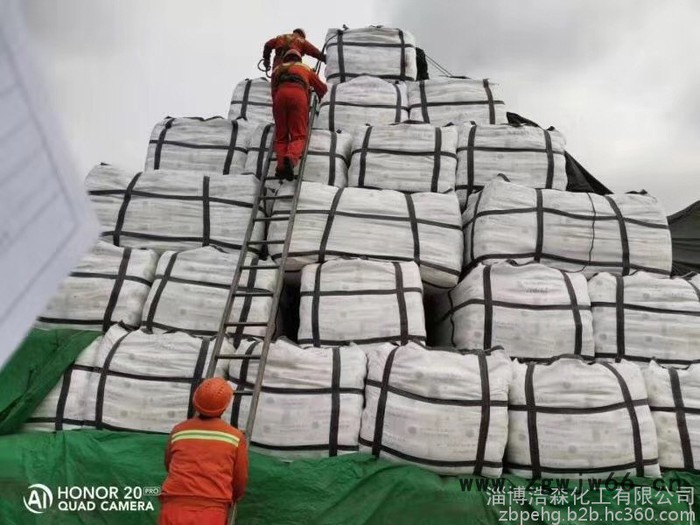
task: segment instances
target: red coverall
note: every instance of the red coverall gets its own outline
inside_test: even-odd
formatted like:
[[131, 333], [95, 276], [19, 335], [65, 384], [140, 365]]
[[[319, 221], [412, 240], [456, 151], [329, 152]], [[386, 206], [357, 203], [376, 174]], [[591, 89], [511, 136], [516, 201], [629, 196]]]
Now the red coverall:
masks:
[[307, 55], [320, 60], [322, 55], [320, 51], [303, 37], [295, 33], [290, 33], [277, 36], [266, 42], [264, 46], [263, 58], [268, 64], [272, 50], [275, 49], [275, 55], [273, 63], [273, 69], [282, 63], [283, 55], [290, 49], [296, 49], [302, 56]]
[[218, 418], [203, 418], [196, 416], [177, 425], [172, 430], [166, 451], [165, 464], [168, 474], [162, 489], [159, 525], [226, 525], [229, 506], [242, 498], [245, 491], [248, 474], [248, 456], [245, 438], [241, 432]]
[[287, 62], [276, 68], [273, 72], [271, 82], [273, 105], [273, 114], [275, 122], [275, 152], [280, 170], [285, 156], [289, 157], [295, 167], [302, 156], [308, 130], [309, 90], [313, 89], [321, 99], [326, 92], [327, 87], [310, 67], [300, 62]]

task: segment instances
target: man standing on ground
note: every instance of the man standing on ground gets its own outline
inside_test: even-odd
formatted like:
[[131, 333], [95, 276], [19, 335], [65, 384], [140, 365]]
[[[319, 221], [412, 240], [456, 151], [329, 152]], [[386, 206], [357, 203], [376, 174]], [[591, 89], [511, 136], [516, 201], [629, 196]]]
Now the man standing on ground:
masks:
[[293, 180], [293, 170], [302, 156], [308, 132], [308, 124], [310, 92], [312, 88], [321, 99], [326, 92], [327, 87], [310, 67], [302, 63], [301, 55], [296, 49], [291, 49], [286, 52], [282, 64], [273, 70], [271, 82], [273, 105], [273, 114], [275, 122], [275, 151], [277, 159], [276, 177]]
[[227, 381], [220, 377], [204, 380], [194, 393], [193, 402], [197, 415], [175, 426], [170, 435], [165, 455], [165, 464], [168, 474], [162, 489], [159, 525], [226, 525], [229, 507], [242, 498], [246, 488], [248, 473], [248, 456], [245, 438], [239, 430], [227, 424], [220, 417], [231, 402], [233, 390]]
[[280, 35], [271, 39], [265, 43], [263, 54], [263, 63], [266, 70], [270, 69], [270, 57], [272, 50], [275, 50], [275, 55], [273, 63], [273, 69], [280, 65], [286, 52], [291, 49], [298, 51], [301, 56], [308, 55], [325, 63], [326, 59], [325, 55], [309, 42], [306, 40], [305, 31], [300, 28], [295, 28], [292, 33]]

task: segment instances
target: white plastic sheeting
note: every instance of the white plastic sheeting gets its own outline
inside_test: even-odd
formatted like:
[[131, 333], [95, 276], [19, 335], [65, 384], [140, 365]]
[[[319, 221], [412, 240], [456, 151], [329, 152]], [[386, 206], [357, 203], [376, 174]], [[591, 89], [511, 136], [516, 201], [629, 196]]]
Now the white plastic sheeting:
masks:
[[543, 188], [565, 190], [567, 185], [565, 150], [565, 140], [562, 134], [553, 128], [547, 130], [532, 126], [464, 124], [458, 127], [459, 135], [457, 149], [457, 166], [456, 187], [460, 200], [460, 204], [464, 206], [468, 195], [480, 190], [500, 174], [505, 175], [510, 182], [533, 188]]
[[255, 125], [243, 119], [233, 121], [219, 117], [204, 119], [196, 117], [185, 117], [181, 118], [167, 117], [154, 126], [147, 151], [146, 170], [157, 170], [164, 169], [198, 171], [226, 174], [240, 172], [244, 166], [247, 153], [248, 138]]
[[362, 75], [368, 75], [388, 80], [415, 80], [417, 73], [415, 39], [411, 33], [398, 29], [379, 26], [371, 26], [357, 29], [329, 29], [326, 36], [326, 52], [327, 58], [325, 72], [326, 81], [330, 84], [335, 84], [345, 82]]
[[[74, 365], [66, 371], [62, 380], [35, 413], [31, 422], [32, 428], [48, 429], [90, 427], [108, 430], [123, 430], [168, 433], [174, 425], [194, 415], [191, 397], [206, 371], [213, 347], [213, 341], [194, 337], [181, 332], [162, 334], [149, 334], [142, 331], [130, 332], [115, 324], [107, 333], [82, 352]], [[233, 353], [233, 346], [225, 340], [220, 353], [229, 355]]]
[[[98, 165], [90, 171], [85, 182], [93, 207], [103, 228], [103, 238], [117, 246], [125, 246], [151, 248], [157, 251], [190, 249], [210, 245], [230, 251], [240, 250], [258, 188], [258, 182], [253, 176], [241, 176], [229, 177], [184, 171], [166, 170], [133, 174], [110, 165]], [[261, 240], [265, 234], [263, 224], [259, 223], [253, 231], [252, 240]]]
[[700, 287], [683, 278], [663, 278], [643, 272], [638, 272], [633, 275], [622, 277], [604, 273], [593, 276], [588, 285], [593, 309], [593, 323], [595, 335], [595, 351], [597, 357], [616, 358], [645, 362], [655, 359], [661, 363], [676, 365], [687, 365], [691, 361], [700, 359]]
[[428, 122], [437, 126], [443, 126], [450, 123], [456, 124], [474, 121], [477, 124], [499, 124], [507, 122], [505, 105], [501, 97], [499, 85], [486, 79], [470, 79], [455, 77], [438, 77], [433, 79], [407, 83], [410, 112], [410, 119], [423, 122]]
[[[143, 327], [148, 330], [163, 331], [177, 330], [203, 336], [212, 336], [216, 335], [239, 257], [239, 253], [225, 253], [210, 246], [182, 252], [165, 252], [159, 260], [154, 283], [143, 310]], [[230, 324], [226, 332], [235, 337], [234, 345], [244, 336], [263, 336], [270, 313], [277, 274], [278, 270], [242, 270], [238, 291], [240, 295], [235, 297], [228, 323], [255, 323], [247, 326]], [[265, 260], [259, 262], [250, 255], [245, 263], [265, 265]]]
[[[304, 181], [317, 182], [339, 187], [347, 186], [347, 175], [353, 136], [347, 133], [317, 129], [313, 129], [311, 133], [304, 172]], [[251, 135], [248, 147], [248, 154], [243, 173], [255, 175], [258, 179], [262, 178], [267, 160], [267, 156], [274, 142], [275, 126], [271, 123], [258, 125]], [[270, 159], [267, 172], [269, 177], [274, 177], [277, 159], [273, 149]]]
[[99, 240], [90, 252], [84, 256], [77, 266], [62, 283], [58, 291], [52, 298], [36, 324], [37, 328], [72, 328], [82, 330], [86, 329], [107, 331], [112, 324], [120, 322], [134, 328], [139, 326], [142, 309], [153, 281], [158, 257], [154, 251], [118, 247]]
[[646, 388], [641, 371], [634, 363], [623, 361], [619, 363], [586, 362], [579, 357], [564, 356], [543, 364], [513, 362], [513, 380], [510, 387], [509, 406], [509, 435], [506, 453], [507, 468], [511, 473], [527, 478], [606, 478], [609, 474], [619, 478], [625, 475], [653, 477], [660, 477], [655, 426], [648, 404]]
[[465, 264], [468, 268], [480, 262], [490, 264], [496, 261], [511, 259], [521, 262], [536, 261], [567, 271], [582, 272], [588, 277], [604, 270], [625, 275], [634, 270], [644, 270], [667, 276], [671, 269], [671, 240], [665, 213], [656, 199], [646, 194], [601, 195], [529, 188], [499, 180], [489, 183], [479, 194], [470, 196], [463, 217], [465, 240]]
[[245, 119], [251, 122], [273, 122], [271, 87], [269, 79], [262, 77], [258, 78], [248, 79], [243, 80], [236, 85], [233, 92], [228, 115], [228, 120]]
[[520, 265], [510, 262], [502, 262], [491, 266], [477, 265], [447, 296], [447, 300], [437, 312], [441, 319], [437, 329], [438, 343], [472, 349], [502, 346], [509, 356], [527, 359], [549, 358], [562, 354], [575, 354], [592, 357], [594, 353], [592, 313], [586, 278], [581, 274], [571, 274], [536, 263]]
[[[363, 391], [366, 372], [366, 355], [358, 346], [339, 348], [301, 348], [285, 340], [279, 340], [270, 345], [251, 442], [252, 447], [273, 455], [285, 458], [334, 456], [358, 450], [358, 437], [363, 404]], [[229, 379], [238, 393], [252, 390], [258, 370], [258, 360], [231, 359], [228, 371]], [[245, 430], [251, 400], [250, 396], [234, 395], [232, 406], [223, 417], [236, 427]], [[236, 355], [259, 355], [262, 343], [254, 341], [244, 341], [236, 351]]]
[[442, 351], [429, 351], [413, 342], [396, 348], [389, 344], [368, 351], [368, 372], [365, 391], [366, 405], [363, 412], [360, 439], [361, 450], [389, 459], [413, 463], [442, 474], [479, 474], [497, 478], [502, 472], [502, 461], [508, 433], [508, 392], [511, 375], [511, 362], [502, 351], [485, 352], [479, 351], [464, 354]]
[[408, 117], [408, 103], [406, 87], [404, 83], [391, 83], [378, 78], [363, 76], [344, 83], [331, 86], [319, 105], [318, 115], [314, 123], [314, 128], [327, 129], [332, 131], [341, 130], [350, 133], [356, 133], [366, 126], [396, 123], [405, 121]]
[[667, 469], [679, 469], [691, 471], [700, 469], [700, 364], [693, 364], [685, 369], [665, 368], [652, 361], [643, 371], [648, 393], [650, 406], [656, 425], [660, 467]]
[[403, 123], [383, 126], [370, 126], [354, 136], [349, 174], [349, 186], [412, 192], [447, 192], [455, 189], [457, 130], [454, 126], [441, 128], [426, 124]]
[[393, 341], [405, 344], [410, 341], [425, 341], [426, 333], [423, 303], [423, 288], [419, 269], [414, 262], [387, 262], [356, 259], [339, 259], [320, 264], [313, 264], [303, 267], [301, 277], [301, 297], [299, 311], [300, 323], [298, 342], [302, 345], [326, 346], [350, 343], [362, 344]]
[[[410, 195], [388, 190], [374, 190], [359, 188], [340, 189], [315, 183], [302, 183], [290, 248], [285, 269], [289, 271], [298, 270], [307, 264], [343, 257], [363, 257], [380, 260], [413, 261], [419, 265], [423, 281], [436, 287], [451, 288], [457, 284], [462, 261], [459, 205], [455, 194], [418, 193]], [[287, 221], [272, 221], [267, 239], [280, 241], [285, 239]], [[288, 214], [289, 201], [278, 201], [272, 214]], [[272, 259], [280, 259], [282, 246], [273, 244], [269, 246]], [[293, 185], [283, 185], [278, 195], [293, 194]]]

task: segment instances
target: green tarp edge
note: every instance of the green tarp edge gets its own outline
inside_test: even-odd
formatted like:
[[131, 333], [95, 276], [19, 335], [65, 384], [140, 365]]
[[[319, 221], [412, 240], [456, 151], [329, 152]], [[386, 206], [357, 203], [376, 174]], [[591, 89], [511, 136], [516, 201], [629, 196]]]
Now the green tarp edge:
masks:
[[94, 331], [80, 331], [64, 329], [54, 330], [42, 330], [36, 329], [31, 331], [24, 341], [0, 371], [0, 434], [7, 434], [17, 431], [58, 382], [64, 372], [75, 360], [81, 352], [102, 333]]
[[[540, 510], [538, 503], [489, 504], [490, 493], [485, 490], [462, 490], [460, 478], [439, 476], [417, 467], [401, 465], [359, 454], [316, 460], [302, 460], [288, 463], [252, 452], [249, 490], [240, 508], [239, 525], [360, 524], [446, 524], [549, 523], [606, 523], [647, 524], [653, 511], [656, 523], [691, 523], [689, 519], [661, 520], [661, 511], [700, 511], [697, 501], [693, 506], [677, 502], [675, 489], [670, 491], [669, 505], [657, 500], [664, 491], [651, 488], [652, 480], [632, 478], [627, 482], [649, 486], [649, 502], [625, 505], [616, 501], [615, 490], [590, 491], [586, 504], [547, 502], [543, 509], [550, 513], [547, 519], [521, 519], [504, 513]], [[143, 487], [159, 487], [165, 476], [162, 458], [167, 436], [88, 430], [52, 433], [29, 433], [0, 437], [0, 521], [3, 525], [156, 524], [158, 508], [157, 496], [144, 495], [133, 500], [134, 510], [110, 510], [97, 498], [95, 510], [60, 511], [58, 497], [59, 487], [117, 487], [121, 503], [129, 493], [134, 498]], [[26, 509], [22, 499], [31, 496], [27, 486], [36, 483], [46, 485], [54, 495], [53, 505], [41, 514], [34, 514]], [[700, 488], [700, 475], [685, 473], [667, 473], [662, 480], [666, 486], [682, 484], [694, 490]], [[629, 512], [632, 517], [613, 520], [590, 520], [590, 509], [602, 513], [604, 507], [591, 505], [597, 501], [604, 502], [607, 509], [621, 513]], [[505, 475], [505, 487], [509, 497], [519, 489], [525, 491], [529, 481]], [[152, 511], [137, 510], [137, 501], [154, 506]], [[461, 480], [486, 480], [468, 475]]]

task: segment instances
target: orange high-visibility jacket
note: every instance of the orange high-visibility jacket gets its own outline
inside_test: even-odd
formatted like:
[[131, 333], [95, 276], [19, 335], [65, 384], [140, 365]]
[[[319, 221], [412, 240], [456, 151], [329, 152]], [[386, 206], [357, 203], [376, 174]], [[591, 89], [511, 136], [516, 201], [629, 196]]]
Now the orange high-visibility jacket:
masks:
[[248, 477], [248, 454], [245, 439], [241, 432], [219, 418], [203, 418], [196, 416], [175, 426], [171, 432], [165, 456], [165, 464], [168, 474], [162, 489], [162, 497], [166, 499], [173, 497], [183, 497], [193, 500], [201, 500], [229, 505], [241, 499], [245, 491]]
[[275, 56], [273, 64], [273, 68], [278, 66], [281, 62], [284, 55], [289, 49], [296, 49], [302, 56], [307, 55], [320, 60], [322, 54], [318, 49], [301, 36], [294, 33], [290, 33], [277, 36], [267, 41], [264, 46], [263, 57], [268, 63], [273, 48], [275, 51]]
[[323, 97], [327, 91], [327, 86], [309, 66], [300, 62], [294, 62], [292, 63], [286, 63], [279, 66], [274, 69], [271, 77], [271, 86], [273, 101], [278, 88], [286, 82], [297, 83], [307, 89], [313, 89], [317, 94], [319, 99]]

